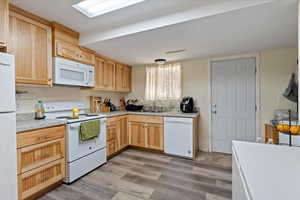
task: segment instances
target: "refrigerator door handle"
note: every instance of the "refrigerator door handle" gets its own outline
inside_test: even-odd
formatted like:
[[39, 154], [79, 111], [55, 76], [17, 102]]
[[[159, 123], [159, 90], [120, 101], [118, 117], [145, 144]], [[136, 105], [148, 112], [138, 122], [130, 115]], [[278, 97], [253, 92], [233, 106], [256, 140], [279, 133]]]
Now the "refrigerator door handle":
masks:
[[0, 66], [9, 67], [10, 67], [10, 64], [2, 63], [0, 63]]

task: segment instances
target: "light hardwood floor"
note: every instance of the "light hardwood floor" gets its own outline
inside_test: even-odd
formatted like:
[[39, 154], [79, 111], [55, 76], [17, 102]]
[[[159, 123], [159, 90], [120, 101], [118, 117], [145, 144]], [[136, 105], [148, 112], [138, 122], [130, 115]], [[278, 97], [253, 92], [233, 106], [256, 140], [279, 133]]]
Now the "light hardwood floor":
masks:
[[119, 155], [108, 161], [108, 163], [70, 185], [64, 185], [40, 198], [40, 200], [141, 200], [145, 199], [156, 200], [231, 200], [231, 156], [223, 154], [213, 153], [205, 153], [201, 152], [198, 154], [197, 161], [193, 161], [161, 154], [145, 152], [136, 150], [129, 149]]

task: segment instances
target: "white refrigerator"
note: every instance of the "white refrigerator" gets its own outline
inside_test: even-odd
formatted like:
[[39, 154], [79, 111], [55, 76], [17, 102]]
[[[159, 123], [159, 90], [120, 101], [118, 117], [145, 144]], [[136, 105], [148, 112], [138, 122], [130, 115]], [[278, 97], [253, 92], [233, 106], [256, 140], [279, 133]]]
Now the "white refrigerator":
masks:
[[0, 199], [17, 200], [17, 163], [16, 140], [16, 119], [15, 86], [15, 65], [14, 56], [9, 54], [0, 53], [0, 195], [1, 195]]

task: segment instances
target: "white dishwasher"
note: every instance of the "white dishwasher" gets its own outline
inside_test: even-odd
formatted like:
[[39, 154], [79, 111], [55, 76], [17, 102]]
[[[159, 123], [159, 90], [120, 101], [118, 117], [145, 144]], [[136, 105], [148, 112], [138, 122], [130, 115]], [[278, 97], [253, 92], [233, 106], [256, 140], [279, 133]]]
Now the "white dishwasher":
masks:
[[164, 149], [165, 153], [172, 155], [183, 156], [181, 157], [193, 158], [193, 119], [189, 118], [166, 117], [165, 117], [164, 120]]

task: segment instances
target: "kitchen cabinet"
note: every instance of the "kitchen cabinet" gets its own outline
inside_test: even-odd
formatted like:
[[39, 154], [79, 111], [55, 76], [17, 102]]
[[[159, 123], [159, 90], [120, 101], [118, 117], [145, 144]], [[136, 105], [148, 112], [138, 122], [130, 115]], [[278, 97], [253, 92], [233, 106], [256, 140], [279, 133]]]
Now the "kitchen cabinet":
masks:
[[111, 62], [113, 61], [108, 61], [100, 57], [96, 57], [95, 74], [95, 88], [93, 89], [99, 90], [103, 90], [114, 91], [115, 89], [115, 63]]
[[95, 55], [92, 51], [74, 44], [61, 40], [55, 40], [55, 50], [54, 54], [55, 56], [59, 56], [65, 58], [79, 62], [95, 66]]
[[113, 118], [109, 118], [107, 121], [107, 157], [111, 156], [112, 155], [116, 152], [117, 137], [117, 124], [115, 119]]
[[147, 148], [158, 150], [164, 150], [164, 140], [163, 129], [163, 125], [161, 124], [157, 124], [149, 123], [146, 125], [147, 139]]
[[146, 148], [149, 149], [163, 151], [164, 149], [164, 140], [163, 123], [163, 119], [162, 117], [154, 116], [132, 115], [131, 114], [128, 118], [129, 124], [129, 129], [128, 127], [129, 135], [129, 145]]
[[51, 51], [52, 53], [51, 36], [51, 27], [47, 25], [35, 20], [31, 18], [15, 12], [10, 10], [9, 15], [9, 27], [10, 31], [9, 46], [9, 51], [15, 55], [16, 83], [22, 84], [45, 85], [52, 85], [52, 58]]
[[87, 64], [94, 66], [95, 64], [95, 51], [93, 51], [87, 48], [80, 46], [79, 45], [79, 33], [76, 32], [56, 22], [52, 22], [53, 45], [54, 49], [53, 50], [53, 56], [57, 56], [65, 58], [79, 62]]
[[69, 59], [74, 60], [76, 60], [75, 61], [79, 59], [80, 51], [80, 50], [78, 46], [71, 43], [66, 42], [61, 40], [56, 40], [55, 43], [56, 50], [56, 54], [54, 55]]
[[18, 173], [18, 195], [20, 200], [25, 199], [32, 197], [43, 190], [63, 180], [65, 176], [65, 126], [58, 126], [56, 127], [46, 128], [37, 130], [19, 133], [17, 135], [17, 159], [18, 167], [17, 165]]
[[117, 64], [116, 67], [116, 90], [122, 92], [130, 92], [131, 90], [131, 68], [132, 67], [121, 64]]
[[127, 121], [127, 116], [122, 116], [118, 118], [117, 127], [118, 127], [117, 132], [117, 137], [118, 139], [117, 138], [118, 143], [117, 150], [120, 150], [128, 146], [128, 138]]
[[107, 155], [108, 157], [120, 151], [124, 148], [128, 146], [128, 142], [127, 125], [127, 116], [121, 116], [119, 117], [112, 117], [107, 120]]
[[8, 43], [9, 33], [9, 5], [8, 0], [1, 0], [0, 3], [0, 51], [6, 52]]
[[146, 132], [145, 123], [135, 122], [129, 122], [129, 129], [128, 127], [129, 133], [129, 139], [130, 143], [129, 144], [133, 146], [142, 147], [146, 148]]

